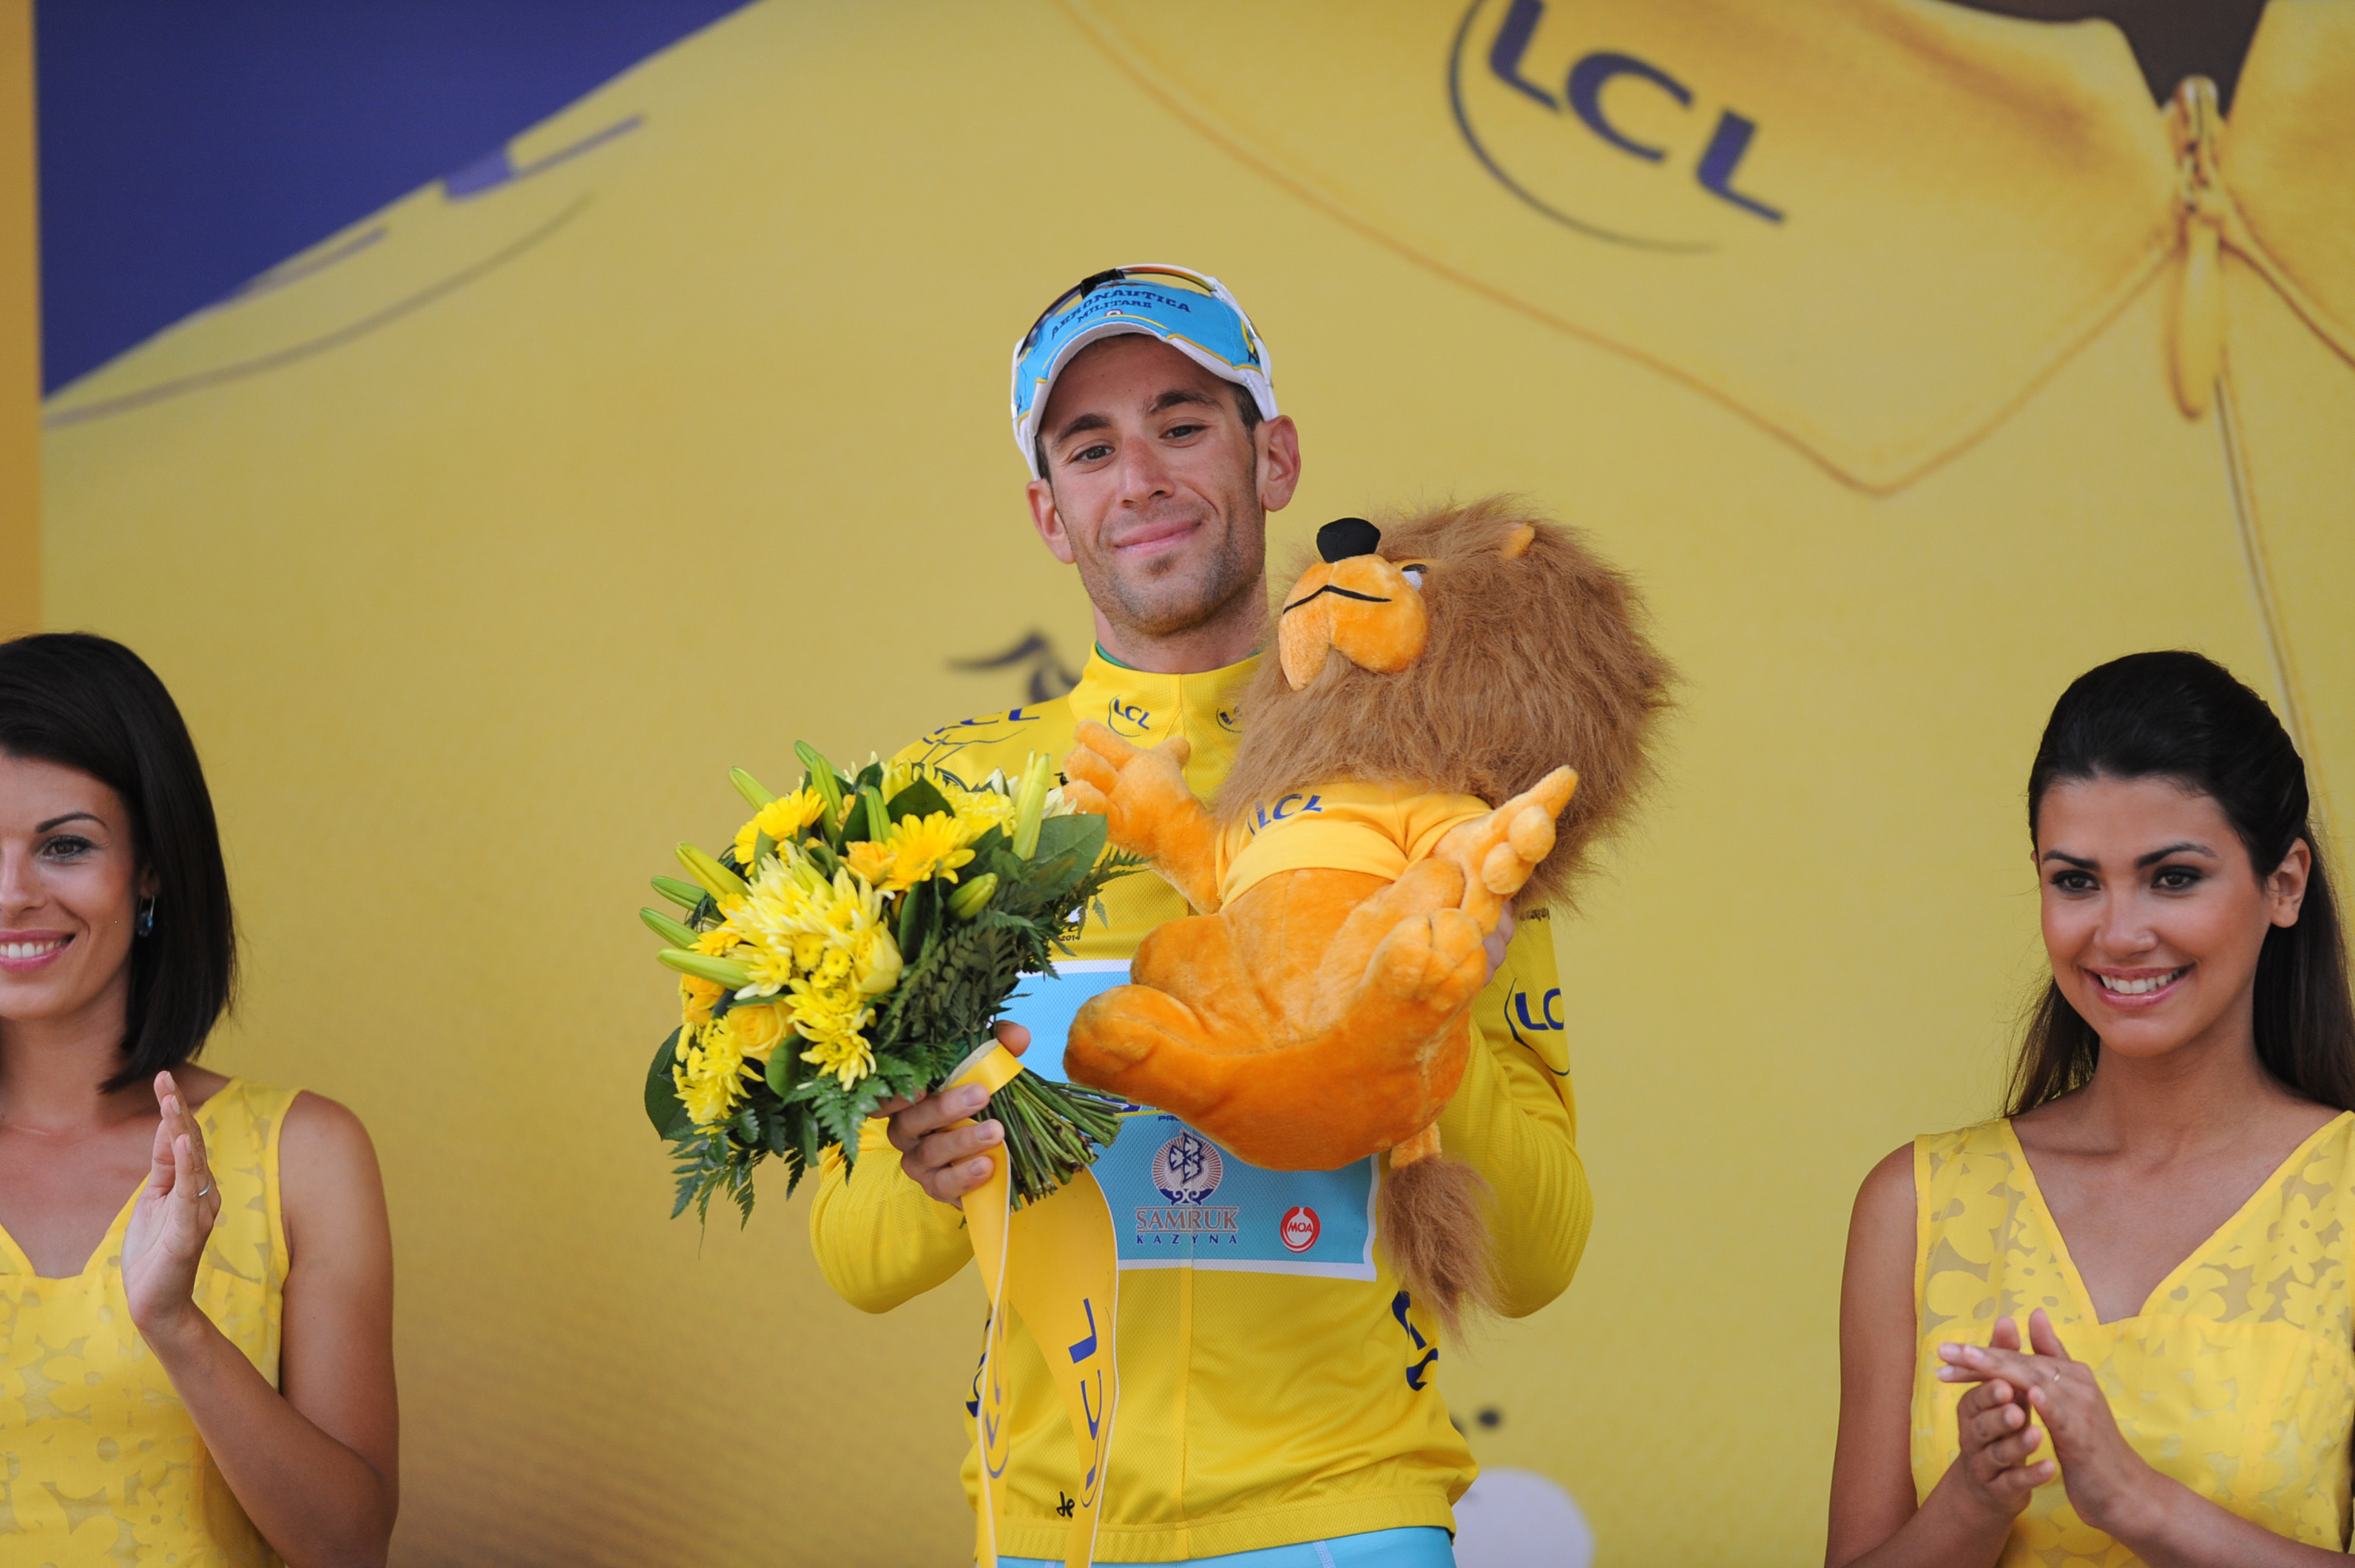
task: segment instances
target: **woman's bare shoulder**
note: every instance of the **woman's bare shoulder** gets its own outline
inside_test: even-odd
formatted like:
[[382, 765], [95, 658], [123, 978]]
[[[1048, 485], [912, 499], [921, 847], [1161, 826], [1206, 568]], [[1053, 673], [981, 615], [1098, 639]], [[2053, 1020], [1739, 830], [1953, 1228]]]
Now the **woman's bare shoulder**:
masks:
[[386, 1224], [381, 1176], [371, 1139], [358, 1116], [342, 1104], [307, 1090], [299, 1093], [288, 1110], [281, 1137], [281, 1175], [290, 1245], [299, 1254], [305, 1236], [356, 1238], [382, 1232]]
[[1866, 1176], [1859, 1190], [1854, 1210], [1859, 1220], [1882, 1217], [1892, 1211], [1902, 1213], [1910, 1227], [1916, 1198], [1913, 1166], [1914, 1145], [1909, 1140], [1881, 1159]]

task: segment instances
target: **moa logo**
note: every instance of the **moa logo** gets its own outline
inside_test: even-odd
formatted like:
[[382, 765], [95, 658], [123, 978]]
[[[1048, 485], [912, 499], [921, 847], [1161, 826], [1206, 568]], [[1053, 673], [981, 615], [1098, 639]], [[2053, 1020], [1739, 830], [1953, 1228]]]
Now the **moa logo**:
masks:
[[1449, 68], [1450, 101], [1460, 133], [1487, 172], [1516, 197], [1548, 219], [1594, 240], [1666, 252], [1709, 252], [1785, 221], [1785, 210], [1754, 189], [1745, 166], [1763, 133], [1761, 126], [1733, 107], [1709, 101], [1709, 88], [1680, 76], [1675, 61], [1643, 58], [1579, 31], [1592, 23], [1579, 9], [1536, 0], [1473, 0], [1455, 36]]
[[1313, 1248], [1321, 1233], [1321, 1223], [1314, 1209], [1304, 1205], [1289, 1209], [1282, 1218], [1279, 1229], [1280, 1241], [1286, 1249], [1295, 1253], [1304, 1253]]

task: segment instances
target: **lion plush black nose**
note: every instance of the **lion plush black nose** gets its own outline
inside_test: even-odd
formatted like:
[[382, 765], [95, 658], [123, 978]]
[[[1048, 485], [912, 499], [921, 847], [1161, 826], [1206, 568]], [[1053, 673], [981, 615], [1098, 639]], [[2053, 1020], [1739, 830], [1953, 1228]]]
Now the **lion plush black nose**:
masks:
[[1336, 563], [1350, 558], [1374, 554], [1381, 538], [1379, 528], [1362, 517], [1343, 517], [1326, 524], [1317, 531], [1316, 543], [1321, 559], [1327, 563]]

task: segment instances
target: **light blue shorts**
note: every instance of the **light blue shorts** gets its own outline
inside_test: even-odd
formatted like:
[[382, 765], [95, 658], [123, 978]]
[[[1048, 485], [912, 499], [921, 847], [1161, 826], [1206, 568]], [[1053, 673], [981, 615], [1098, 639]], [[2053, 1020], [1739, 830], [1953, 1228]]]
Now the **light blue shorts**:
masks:
[[[1340, 1538], [1189, 1560], [1189, 1568], [1455, 1568], [1449, 1532], [1437, 1527], [1412, 1527], [1361, 1533]], [[1061, 1560], [1000, 1557], [1000, 1568], [1061, 1568]]]

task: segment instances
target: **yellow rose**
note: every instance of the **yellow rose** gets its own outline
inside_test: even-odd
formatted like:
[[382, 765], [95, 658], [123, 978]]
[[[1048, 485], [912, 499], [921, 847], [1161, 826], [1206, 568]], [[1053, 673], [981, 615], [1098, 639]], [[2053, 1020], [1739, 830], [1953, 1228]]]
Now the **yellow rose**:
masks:
[[717, 983], [690, 976], [682, 976], [680, 988], [683, 1021], [690, 1025], [699, 1025], [709, 1022], [713, 1007], [724, 994], [725, 988]]
[[783, 1009], [776, 1005], [739, 1006], [727, 1015], [727, 1022], [744, 1056], [764, 1062], [787, 1031]]

